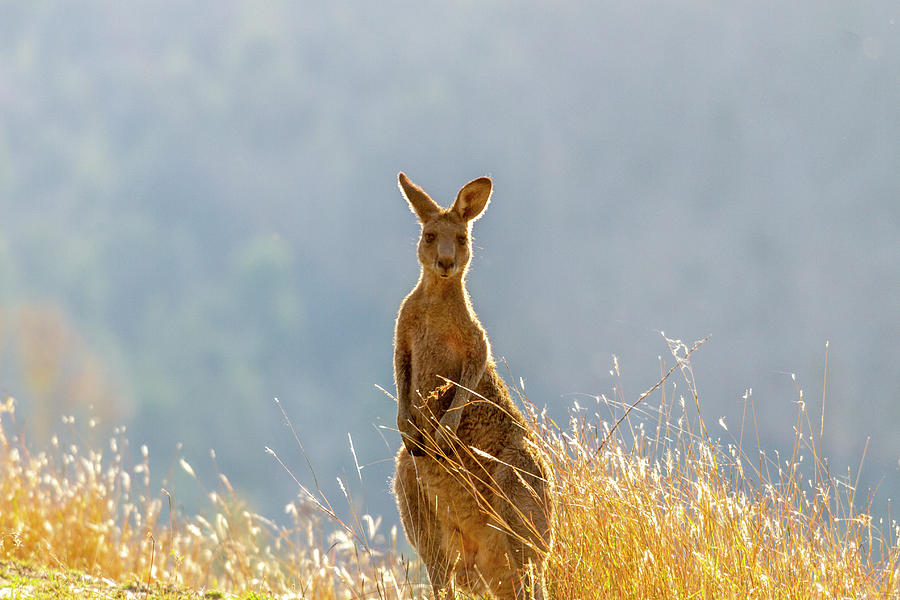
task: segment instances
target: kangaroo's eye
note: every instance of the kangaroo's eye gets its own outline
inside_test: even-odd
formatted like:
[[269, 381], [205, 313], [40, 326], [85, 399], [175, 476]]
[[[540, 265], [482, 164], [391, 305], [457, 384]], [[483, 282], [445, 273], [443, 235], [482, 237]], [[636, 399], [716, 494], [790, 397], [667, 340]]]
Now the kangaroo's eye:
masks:
[[467, 241], [467, 237], [465, 236], [457, 236], [457, 241], [460, 246], [462, 246], [466, 245]]
[[435, 240], [436, 236], [434, 233], [425, 233], [423, 237], [425, 242], [430, 244], [431, 243]]

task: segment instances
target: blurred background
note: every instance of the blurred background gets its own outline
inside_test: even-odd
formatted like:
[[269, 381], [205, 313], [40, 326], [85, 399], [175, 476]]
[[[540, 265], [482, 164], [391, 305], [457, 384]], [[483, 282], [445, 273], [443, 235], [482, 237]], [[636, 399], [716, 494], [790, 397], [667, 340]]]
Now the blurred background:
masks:
[[[827, 359], [825, 450], [835, 473], [855, 472], [866, 447], [860, 497], [877, 485], [876, 508], [900, 493], [900, 7], [896, 1], [615, 1], [402, 3], [221, 0], [210, 4], [146, 0], [132, 2], [0, 2], [0, 392], [18, 399], [17, 424], [39, 450], [69, 415], [96, 419], [99, 441], [116, 425], [127, 425], [133, 453], [147, 443], [154, 472], [188, 510], [200, 493], [173, 464], [183, 456], [207, 487], [216, 487], [214, 463], [257, 509], [277, 518], [298, 489], [263, 447], [271, 446], [306, 486], [314, 481], [272, 398], [278, 397], [295, 426], [324, 491], [341, 507], [337, 476], [353, 490], [355, 507], [397, 522], [387, 486], [396, 447], [395, 404], [374, 385], [392, 390], [392, 332], [397, 306], [416, 281], [416, 222], [396, 188], [400, 169], [446, 205], [465, 182], [487, 173], [495, 179], [494, 201], [477, 226], [469, 289], [495, 350], [533, 402], [561, 421], [573, 405], [617, 388], [628, 403], [659, 380], [660, 358], [673, 364], [661, 332], [687, 342], [713, 336], [693, 358], [704, 418], [738, 429], [750, 387], [765, 450], [789, 450], [800, 387], [817, 420]], [[616, 355], [621, 377], [610, 375]]]

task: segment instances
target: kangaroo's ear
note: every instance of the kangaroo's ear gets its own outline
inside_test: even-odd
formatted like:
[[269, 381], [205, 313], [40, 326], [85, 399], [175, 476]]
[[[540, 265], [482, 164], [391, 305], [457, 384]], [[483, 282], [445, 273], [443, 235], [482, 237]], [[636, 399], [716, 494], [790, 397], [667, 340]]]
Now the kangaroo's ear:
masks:
[[409, 180], [407, 176], [401, 172], [398, 177], [400, 190], [409, 204], [411, 209], [423, 224], [441, 212], [440, 206], [432, 200], [424, 190]]
[[486, 177], [481, 177], [470, 182], [461, 189], [451, 209], [454, 212], [465, 221], [473, 220], [479, 217], [486, 207], [489, 201], [492, 191], [492, 182], [490, 178]]

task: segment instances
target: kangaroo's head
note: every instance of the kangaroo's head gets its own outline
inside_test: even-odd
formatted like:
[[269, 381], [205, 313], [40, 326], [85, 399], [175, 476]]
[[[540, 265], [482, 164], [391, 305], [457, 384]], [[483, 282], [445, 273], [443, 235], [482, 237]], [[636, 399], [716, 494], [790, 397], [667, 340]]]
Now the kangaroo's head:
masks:
[[423, 268], [429, 273], [445, 279], [450, 278], [461, 277], [465, 272], [471, 257], [471, 242], [470, 237], [471, 223], [482, 214], [490, 199], [492, 188], [491, 178], [482, 177], [469, 182], [460, 190], [454, 203], [449, 209], [444, 209], [435, 202], [419, 187], [410, 181], [405, 174], [399, 173], [399, 184], [401, 191], [419, 220], [422, 228], [418, 248], [418, 258]]

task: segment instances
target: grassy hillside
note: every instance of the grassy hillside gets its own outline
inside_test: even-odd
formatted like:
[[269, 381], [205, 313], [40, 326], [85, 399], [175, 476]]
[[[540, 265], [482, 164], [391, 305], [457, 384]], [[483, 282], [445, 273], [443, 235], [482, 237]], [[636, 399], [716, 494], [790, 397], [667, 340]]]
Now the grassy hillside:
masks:
[[[564, 427], [537, 413], [523, 397], [542, 449], [555, 468], [555, 546], [549, 558], [547, 585], [552, 598], [900, 598], [900, 527], [870, 516], [858, 500], [852, 479], [835, 477], [820, 454], [822, 424], [810, 422], [802, 396], [798, 400], [795, 443], [791, 456], [770, 456], [745, 440], [758, 440], [752, 398], [748, 393], [745, 420], [733, 431], [720, 421], [716, 440], [699, 416], [699, 400], [689, 360], [693, 347], [669, 340], [674, 362], [654, 388], [628, 404], [620, 397], [591, 399], [592, 406], [575, 405]], [[168, 492], [150, 489], [146, 447], [139, 450], [136, 462], [121, 431], [103, 448], [88, 448], [54, 439], [49, 449], [30, 450], [16, 432], [14, 402], [8, 398], [0, 414], [0, 561], [0, 586], [21, 597], [78, 597], [85, 588], [101, 597], [194, 598], [226, 593], [242, 598], [297, 596], [316, 599], [421, 597], [426, 590], [420, 565], [401, 552], [396, 529], [382, 533], [379, 519], [364, 515], [342, 522], [319, 491], [301, 490], [301, 499], [286, 508], [294, 524], [284, 527], [245, 508], [223, 473], [215, 491], [208, 491], [209, 511], [195, 515], [179, 514]], [[686, 393], [676, 396], [672, 375], [679, 376]], [[192, 467], [182, 460], [179, 467], [192, 474]], [[600, 419], [611, 408], [612, 420]]]
[[211, 590], [197, 590], [167, 586], [159, 586], [149, 587], [138, 582], [118, 583], [108, 579], [95, 577], [77, 571], [37, 566], [14, 561], [0, 563], [0, 597], [9, 598], [27, 598], [31, 600], [51, 600], [118, 599], [140, 598], [144, 600], [265, 600], [268, 596], [254, 592], [246, 592], [242, 594], [232, 594]]

